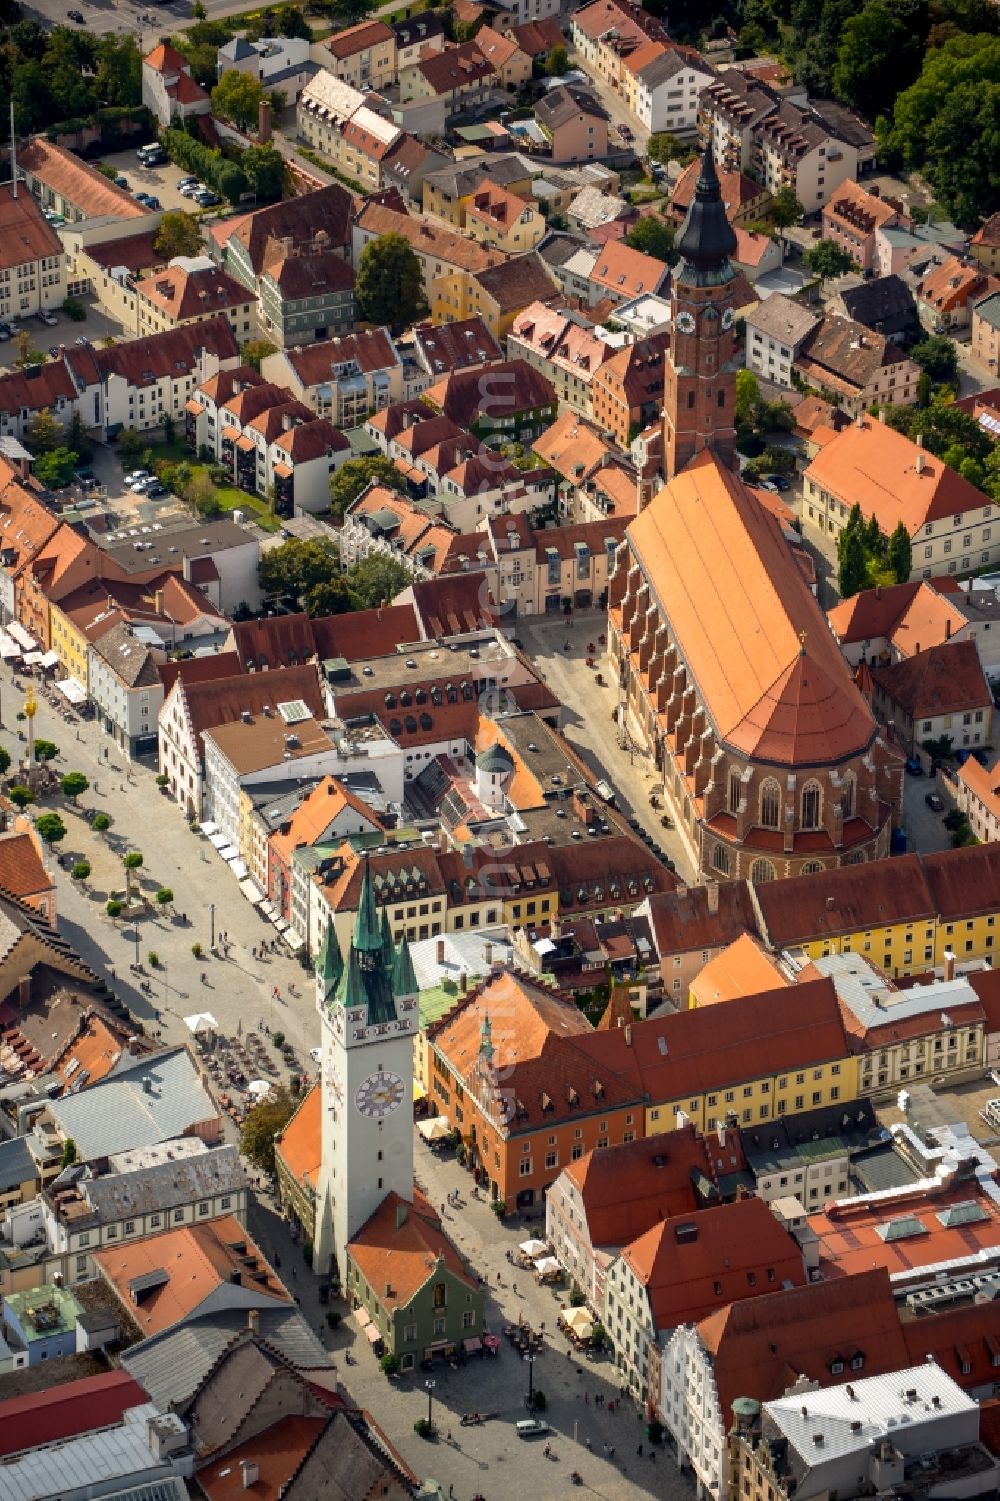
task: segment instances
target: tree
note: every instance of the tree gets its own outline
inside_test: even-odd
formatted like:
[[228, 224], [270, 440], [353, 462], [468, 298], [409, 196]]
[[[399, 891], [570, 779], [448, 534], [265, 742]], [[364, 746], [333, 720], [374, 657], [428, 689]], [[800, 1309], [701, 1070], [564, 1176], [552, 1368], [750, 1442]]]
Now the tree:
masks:
[[142, 853], [138, 851], [128, 851], [123, 858], [123, 864], [126, 874], [126, 894], [130, 899], [132, 886], [132, 872], [141, 868], [144, 862]]
[[261, 588], [266, 595], [289, 597], [297, 601], [316, 585], [327, 581], [339, 573], [339, 560], [335, 547], [327, 539], [312, 539], [307, 541], [292, 538], [261, 555], [258, 567], [258, 576]]
[[124, 905], [120, 900], [114, 899], [109, 899], [106, 904], [106, 911], [108, 916], [113, 919], [119, 918], [124, 910]]
[[354, 567], [346, 576], [356, 610], [371, 609], [391, 600], [411, 582], [409, 570], [394, 558], [372, 554]]
[[668, 264], [676, 263], [678, 257], [674, 249], [674, 228], [673, 224], [657, 215], [649, 214], [639, 218], [626, 237], [626, 243], [631, 247]]
[[873, 0], [862, 11], [845, 22], [841, 42], [832, 76], [834, 97], [873, 120], [891, 109], [898, 92], [912, 83], [919, 74], [922, 54], [922, 39], [905, 18], [895, 12], [894, 7], [879, 0]]
[[98, 61], [95, 88], [100, 100], [108, 107], [133, 108], [142, 103], [142, 55], [136, 36], [131, 33], [117, 34], [109, 32], [98, 38], [96, 48]]
[[300, 39], [308, 41], [312, 41], [312, 31], [305, 19], [302, 8], [292, 4], [280, 5], [276, 13], [276, 27], [277, 35], [287, 38]]
[[555, 44], [546, 56], [544, 67], [546, 75], [550, 77], [562, 77], [568, 70], [568, 55], [566, 47], [560, 44]]
[[245, 341], [241, 348], [241, 357], [243, 364], [247, 365], [259, 372], [263, 359], [277, 352], [275, 345], [262, 338]]
[[91, 866], [89, 862], [84, 859], [75, 863], [71, 871], [71, 876], [73, 880], [81, 883], [87, 880], [91, 873]]
[[68, 447], [58, 447], [38, 457], [35, 464], [34, 473], [39, 482], [47, 488], [54, 490], [64, 488], [72, 481], [77, 462], [77, 455]]
[[933, 335], [921, 340], [911, 348], [910, 355], [935, 384], [943, 384], [958, 389], [959, 381], [959, 364], [956, 346], [951, 339], [943, 335]]
[[388, 325], [393, 333], [398, 333], [415, 321], [423, 306], [423, 278], [419, 260], [406, 239], [401, 234], [391, 233], [374, 238], [364, 247], [359, 258], [355, 286], [355, 295], [360, 317], [375, 325]]
[[15, 336], [14, 342], [17, 353], [15, 364], [18, 369], [24, 369], [28, 364], [42, 363], [45, 356], [34, 348], [31, 333], [27, 330], [22, 329]]
[[661, 162], [667, 162], [671, 160], [685, 161], [691, 154], [691, 148], [683, 143], [675, 136], [668, 132], [658, 132], [650, 135], [647, 144], [646, 153], [649, 159]]
[[997, 148], [997, 120], [1000, 115], [1000, 38], [992, 34], [958, 35], [925, 54], [919, 78], [897, 96], [891, 121], [884, 117], [876, 123], [881, 149], [908, 169], [922, 170], [946, 212], [961, 226], [974, 226], [1000, 209], [1000, 174], [996, 173]]
[[187, 488], [186, 498], [200, 516], [208, 518], [218, 515], [222, 509], [216, 486], [207, 470], [202, 469], [195, 473]]
[[66, 837], [67, 829], [58, 813], [48, 812], [38, 816], [34, 825], [39, 835], [50, 847]]
[[63, 1145], [60, 1163], [60, 1167], [64, 1169], [74, 1164], [77, 1160], [78, 1153], [75, 1141], [72, 1137], [67, 1137]]
[[890, 537], [886, 553], [886, 560], [896, 582], [901, 583], [909, 581], [912, 569], [912, 550], [910, 538], [904, 523], [900, 520]]
[[124, 428], [119, 432], [116, 441], [119, 454], [124, 458], [135, 458], [142, 452], [145, 446], [145, 438], [133, 428]]
[[107, 814], [101, 813], [95, 817], [92, 824], [92, 828], [98, 832], [105, 832], [110, 828], [111, 820]]
[[259, 1169], [272, 1176], [275, 1171], [275, 1137], [279, 1137], [295, 1109], [295, 1101], [284, 1087], [272, 1088], [271, 1093], [252, 1108], [247, 1115], [241, 1133], [240, 1145], [242, 1153]]
[[154, 240], [154, 249], [168, 260], [176, 256], [196, 256], [200, 252], [202, 245], [201, 230], [197, 220], [190, 214], [182, 210], [175, 210], [164, 213]]
[[734, 418], [737, 427], [749, 427], [754, 423], [760, 399], [759, 383], [753, 373], [747, 369], [741, 369], [735, 375], [735, 395]]
[[273, 200], [281, 198], [285, 177], [285, 161], [276, 148], [270, 145], [252, 145], [244, 151], [240, 161], [240, 167], [246, 179], [247, 189], [260, 200]]
[[248, 73], [231, 69], [223, 73], [217, 84], [211, 91], [211, 99], [214, 112], [244, 130], [248, 130], [257, 123], [259, 107], [264, 93], [263, 86], [259, 79]]
[[34, 795], [29, 787], [20, 784], [12, 787], [9, 792], [10, 799], [18, 808], [22, 810], [30, 804], [34, 802]]
[[330, 477], [331, 513], [337, 521], [342, 520], [347, 510], [373, 480], [385, 485], [397, 492], [401, 486], [400, 474], [393, 463], [383, 455], [377, 454], [346, 461]]
[[78, 409], [74, 409], [65, 439], [66, 446], [73, 451], [79, 462], [85, 462], [89, 459], [91, 452], [91, 445], [86, 433], [81, 413]]
[[47, 762], [55, 759], [59, 753], [57, 745], [53, 742], [46, 739], [36, 739], [34, 747], [35, 759], [40, 762]]
[[768, 210], [768, 214], [774, 225], [778, 228], [785, 228], [797, 222], [802, 216], [804, 212], [803, 206], [796, 196], [793, 189], [786, 185], [775, 194]]
[[29, 421], [26, 437], [27, 446], [36, 459], [40, 456], [62, 446], [65, 440], [65, 434], [62, 425], [53, 415], [49, 408], [43, 408]]
[[174, 895], [172, 889], [168, 887], [162, 887], [156, 891], [156, 901], [159, 906], [164, 907], [172, 903], [174, 899]]
[[818, 278], [821, 282], [844, 275], [856, 268], [855, 262], [848, 252], [832, 241], [821, 240], [803, 254], [803, 261], [809, 271]]
[[89, 780], [82, 772], [74, 771], [66, 774], [61, 781], [61, 789], [64, 795], [71, 798], [75, 806], [79, 796], [89, 788]]
[[9, 752], [4, 747], [0, 746], [0, 777], [6, 774], [11, 764], [11, 757]]
[[856, 529], [847, 534], [840, 560], [838, 576], [838, 587], [842, 598], [846, 599], [856, 594], [866, 586], [868, 579], [868, 568], [863, 539], [860, 530]]
[[353, 594], [346, 578], [342, 575], [336, 575], [328, 580], [316, 584], [305, 594], [303, 602], [307, 612], [313, 619], [336, 614], [349, 612], [354, 606]]

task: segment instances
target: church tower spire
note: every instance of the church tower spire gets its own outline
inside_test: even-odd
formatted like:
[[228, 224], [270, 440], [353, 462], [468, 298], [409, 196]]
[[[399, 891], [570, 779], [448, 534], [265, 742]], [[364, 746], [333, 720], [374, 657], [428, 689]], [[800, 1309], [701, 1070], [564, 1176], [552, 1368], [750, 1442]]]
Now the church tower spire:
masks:
[[671, 291], [672, 324], [671, 345], [665, 368], [664, 411], [664, 475], [669, 482], [699, 452], [708, 447], [728, 466], [735, 467], [735, 377], [737, 366], [734, 335], [735, 273], [731, 259], [738, 242], [727, 215], [710, 143], [703, 156], [695, 189], [675, 245], [681, 259], [673, 273]]

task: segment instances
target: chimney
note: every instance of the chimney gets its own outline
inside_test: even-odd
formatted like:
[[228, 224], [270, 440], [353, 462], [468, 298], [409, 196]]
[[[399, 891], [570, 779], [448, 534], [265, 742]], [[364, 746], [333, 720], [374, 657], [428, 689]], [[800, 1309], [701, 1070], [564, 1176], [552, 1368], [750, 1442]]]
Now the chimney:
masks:
[[717, 881], [711, 881], [706, 883], [707, 909], [710, 915], [717, 915], [718, 911], [719, 887]]
[[444, 963], [445, 957], [445, 943], [443, 938], [439, 938], [436, 943], [436, 960], [439, 965]]
[[250, 1332], [256, 1336], [259, 1332], [259, 1309], [253, 1308], [248, 1310], [247, 1317], [247, 1326]]
[[953, 950], [947, 949], [944, 953], [944, 980], [949, 981], [954, 980], [956, 969], [956, 957]]
[[460, 990], [462, 994], [466, 994], [468, 987], [468, 977], [467, 973], [463, 971], [460, 976]]
[[271, 105], [269, 100], [265, 98], [260, 101], [258, 116], [258, 141], [262, 146], [270, 142], [272, 135]]
[[147, 1094], [152, 1094], [153, 1090], [153, 1082], [151, 1076], [145, 1075], [142, 1079], [142, 1090]]
[[950, 618], [945, 622], [946, 641], [950, 640], [952, 629], [952, 622]]
[[243, 1489], [248, 1490], [256, 1485], [260, 1477], [259, 1465], [255, 1460], [241, 1459], [240, 1464]]
[[651, 479], [639, 476], [637, 487], [637, 512], [640, 513], [650, 504], [653, 497], [653, 485]]
[[19, 978], [18, 983], [18, 997], [19, 1007], [25, 1008], [30, 1004], [31, 994], [31, 975], [30, 973]]
[[631, 1048], [632, 1044], [632, 1028], [630, 1024], [625, 1024], [624, 1031], [625, 1043], [626, 1047]]
[[164, 611], [164, 596], [162, 588], [154, 591], [154, 608], [157, 615], [162, 615]]
[[918, 475], [923, 475], [925, 464], [925, 454], [921, 451], [916, 454], [915, 468]]
[[488, 941], [483, 944], [483, 956], [484, 962], [487, 967], [492, 967], [493, 951], [493, 943]]

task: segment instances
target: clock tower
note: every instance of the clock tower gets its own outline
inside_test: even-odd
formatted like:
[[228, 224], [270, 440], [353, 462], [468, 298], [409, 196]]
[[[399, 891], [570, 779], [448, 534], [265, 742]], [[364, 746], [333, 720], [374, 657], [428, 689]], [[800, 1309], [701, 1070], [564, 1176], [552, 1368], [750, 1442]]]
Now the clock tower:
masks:
[[417, 984], [406, 938], [395, 946], [384, 911], [380, 923], [366, 857], [353, 937], [345, 963], [331, 921], [316, 962], [316, 999], [322, 1025], [322, 1152], [317, 1195], [314, 1268], [325, 1273], [335, 1259], [342, 1277], [346, 1275], [348, 1244], [391, 1191], [408, 1201], [413, 1197], [413, 1042], [418, 1026]]
[[735, 271], [730, 260], [738, 241], [728, 220], [710, 144], [703, 157], [696, 189], [675, 244], [681, 258], [673, 273], [671, 296], [671, 342], [665, 370], [663, 447], [665, 479], [669, 482], [701, 449], [712, 449], [726, 466], [735, 467], [735, 375], [740, 363], [736, 360], [734, 331]]

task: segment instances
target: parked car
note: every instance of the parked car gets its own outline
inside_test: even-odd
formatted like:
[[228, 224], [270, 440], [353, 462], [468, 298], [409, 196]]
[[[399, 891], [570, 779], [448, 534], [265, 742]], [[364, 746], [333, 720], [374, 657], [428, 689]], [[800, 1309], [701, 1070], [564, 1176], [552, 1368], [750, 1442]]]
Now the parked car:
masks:
[[943, 801], [937, 793], [932, 792], [925, 795], [925, 803], [934, 813], [940, 813], [944, 810], [944, 805]]
[[7, 330], [0, 328], [0, 342], [9, 342], [11, 337], [11, 336]]
[[633, 133], [630, 127], [626, 124], [618, 124], [618, 130], [620, 135], [624, 140], [629, 141], [633, 140]]
[[[48, 352], [52, 358], [58, 358], [61, 352], [60, 346], [56, 345], [54, 346], [50, 346]], [[0, 334], [0, 339], [6, 339], [10, 336], [5, 334]]]
[[185, 182], [178, 185], [178, 189], [181, 196], [192, 199], [199, 190], [196, 180], [191, 182]]
[[83, 347], [91, 347], [91, 341], [86, 336], [80, 335], [75, 340], [76, 345]]
[[41, 322], [47, 326], [56, 326], [59, 320], [50, 311], [42, 311], [39, 315]]
[[596, 791], [608, 804], [613, 804], [615, 799], [615, 793], [614, 789], [608, 781], [602, 779], [596, 783]]
[[757, 481], [757, 488], [772, 493], [778, 493], [778, 487], [768, 478], [762, 478]]
[[150, 477], [150, 470], [143, 468], [131, 472], [124, 476], [124, 483], [130, 486], [135, 482], [142, 479], [146, 479]]
[[68, 18], [70, 19], [79, 25], [84, 25], [86, 24], [84, 15], [77, 9], [67, 11]]
[[552, 1431], [550, 1426], [542, 1420], [535, 1418], [517, 1420], [515, 1425], [517, 1436], [524, 1439], [546, 1435]]
[[923, 768], [919, 758], [911, 756], [905, 761], [905, 770], [908, 775], [917, 777], [923, 775]]
[[127, 178], [121, 174], [117, 174], [114, 179], [114, 184], [118, 187], [126, 191], [130, 191], [130, 186]]
[[136, 201], [141, 203], [145, 206], [149, 206], [149, 195], [142, 191], [137, 191], [134, 195]]
[[210, 207], [215, 206], [221, 203], [221, 197], [213, 191], [207, 189], [202, 191], [197, 192], [193, 195], [195, 203], [201, 207]]
[[787, 492], [790, 488], [790, 484], [788, 480], [784, 475], [773, 473], [765, 476], [765, 480], [769, 483], [772, 488], [781, 492]]
[[198, 187], [198, 178], [187, 175], [178, 180], [177, 187], [182, 190], [187, 186]]
[[146, 207], [151, 211], [156, 211], [160, 210], [162, 206], [160, 201], [156, 195], [147, 195], [146, 202]]
[[155, 477], [144, 484], [142, 493], [149, 499], [157, 499], [165, 497], [168, 493], [166, 488], [159, 479]]

